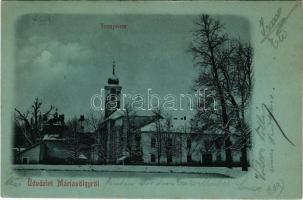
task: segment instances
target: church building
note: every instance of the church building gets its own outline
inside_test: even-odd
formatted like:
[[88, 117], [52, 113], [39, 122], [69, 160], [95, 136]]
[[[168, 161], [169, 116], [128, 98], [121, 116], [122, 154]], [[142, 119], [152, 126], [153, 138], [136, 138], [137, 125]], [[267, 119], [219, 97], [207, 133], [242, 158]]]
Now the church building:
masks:
[[[107, 85], [104, 86], [105, 92], [105, 116], [96, 133], [97, 137], [96, 143], [92, 145], [92, 163], [99, 164], [135, 164], [158, 165], [183, 165], [212, 166], [225, 166], [226, 156], [224, 148], [224, 136], [207, 132], [197, 133], [190, 129], [190, 118], [185, 116], [179, 117], [173, 117], [169, 129], [164, 129], [165, 124], [167, 119], [151, 110], [134, 110], [131, 108], [121, 109], [121, 94], [122, 86], [119, 85], [119, 80], [115, 72], [115, 64], [113, 64], [112, 77], [108, 78]], [[232, 151], [232, 164], [241, 166], [241, 149], [234, 148]], [[236, 147], [235, 145], [240, 143], [241, 138], [235, 134], [230, 136], [232, 143]]]
[[105, 112], [104, 119], [100, 125], [97, 132], [97, 143], [92, 146], [92, 160], [96, 163], [115, 163], [120, 162], [124, 163], [126, 162], [130, 163], [135, 161], [136, 163], [143, 162], [142, 157], [142, 150], [140, 128], [145, 126], [157, 120], [162, 116], [155, 115], [152, 111], [132, 110], [131, 108], [121, 109], [121, 92], [122, 88], [119, 84], [119, 80], [115, 72], [115, 63], [113, 63], [112, 77], [108, 78], [107, 85], [104, 86], [105, 92]]

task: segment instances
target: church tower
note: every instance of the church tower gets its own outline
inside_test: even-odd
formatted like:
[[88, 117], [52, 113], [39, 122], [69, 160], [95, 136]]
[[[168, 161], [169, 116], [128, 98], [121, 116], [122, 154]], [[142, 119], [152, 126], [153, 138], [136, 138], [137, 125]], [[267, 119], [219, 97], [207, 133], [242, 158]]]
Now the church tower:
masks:
[[104, 87], [105, 91], [105, 119], [118, 109], [120, 108], [121, 100], [121, 92], [122, 88], [119, 84], [119, 80], [116, 75], [115, 72], [115, 62], [113, 61], [112, 77], [108, 78], [108, 85], [107, 85]]

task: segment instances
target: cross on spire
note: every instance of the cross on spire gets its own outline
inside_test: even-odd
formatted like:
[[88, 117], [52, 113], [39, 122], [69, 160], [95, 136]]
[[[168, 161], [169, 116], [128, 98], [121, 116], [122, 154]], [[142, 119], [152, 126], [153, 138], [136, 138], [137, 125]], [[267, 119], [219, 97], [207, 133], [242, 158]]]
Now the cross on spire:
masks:
[[119, 80], [116, 75], [115, 73], [115, 69], [116, 65], [115, 67], [115, 62], [113, 59], [112, 77], [111, 76], [108, 80], [108, 84], [120, 85], [119, 84]]
[[115, 61], [113, 61], [113, 69], [112, 74], [115, 75]]

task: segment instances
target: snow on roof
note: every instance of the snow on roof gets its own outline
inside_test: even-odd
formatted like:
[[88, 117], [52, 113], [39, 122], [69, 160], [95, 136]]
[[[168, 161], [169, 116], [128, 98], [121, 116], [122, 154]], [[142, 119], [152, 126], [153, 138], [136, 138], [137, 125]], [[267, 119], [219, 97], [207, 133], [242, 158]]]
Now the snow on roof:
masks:
[[[141, 117], [139, 116], [146, 117], [155, 116], [155, 113], [153, 111], [149, 110], [134, 110], [129, 113], [129, 116], [134, 116]], [[126, 112], [121, 109], [117, 110], [111, 114], [108, 118], [109, 119], [117, 119], [119, 118], [127, 115]]]
[[114, 111], [108, 118], [107, 118], [101, 123], [103, 123], [109, 120], [118, 120], [118, 119], [126, 117], [128, 115], [131, 119], [134, 124], [133, 125], [133, 129], [139, 129], [142, 127], [147, 125], [160, 118], [162, 117], [158, 115], [158, 117], [153, 111], [149, 110], [139, 110], [131, 111], [131, 112], [127, 114], [126, 112], [121, 109]]
[[18, 150], [19, 151], [20, 149], [20, 152], [28, 148], [19, 148], [15, 147], [11, 149], [16, 150]]
[[122, 161], [126, 159], [127, 158], [129, 157], [127, 156], [123, 156], [119, 158], [118, 157], [117, 161]]
[[59, 138], [59, 135], [57, 134], [48, 134], [44, 135], [42, 140], [44, 141], [47, 140], [51, 140], [55, 141], [56, 140], [57, 141], [61, 140], [59, 141], [66, 140], [63, 138]]
[[81, 153], [78, 158], [81, 159], [88, 159], [85, 155]]
[[31, 146], [16, 154], [16, 156], [17, 156], [21, 155], [29, 150], [30, 150], [40, 145], [41, 143], [42, 145], [42, 141], [39, 142]]
[[[188, 119], [183, 117], [179, 118], [173, 117], [172, 116], [171, 127], [169, 131], [169, 132], [176, 133], [189, 133], [191, 131], [190, 128], [190, 119]], [[141, 132], [151, 132], [155, 131], [155, 123], [151, 123], [141, 128]], [[165, 119], [160, 119], [160, 123], [164, 124], [165, 123]]]

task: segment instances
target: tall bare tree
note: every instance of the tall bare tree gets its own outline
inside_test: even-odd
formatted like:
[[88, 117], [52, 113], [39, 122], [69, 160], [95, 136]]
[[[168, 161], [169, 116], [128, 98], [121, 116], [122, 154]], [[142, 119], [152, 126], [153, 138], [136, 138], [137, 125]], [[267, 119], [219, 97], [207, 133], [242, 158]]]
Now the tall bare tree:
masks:
[[[157, 155], [157, 162], [159, 165], [161, 161], [161, 157], [163, 156], [163, 150], [164, 146], [163, 144], [164, 134], [163, 136], [164, 129], [163, 125], [161, 121], [162, 120], [156, 120], [154, 124], [155, 136], [154, 135], [156, 151]], [[163, 114], [163, 113], [161, 109], [162, 108], [158, 108], [154, 110], [153, 109], [153, 113], [157, 116], [162, 116]]]
[[155, 132], [155, 135], [153, 136], [155, 140], [155, 145], [157, 156], [157, 163], [160, 164], [161, 160], [164, 156], [167, 158], [174, 155], [181, 154], [181, 150], [182, 146], [181, 145], [182, 139], [180, 139], [180, 134], [177, 134], [173, 132], [172, 128], [173, 123], [172, 121], [173, 119], [171, 115], [167, 113], [164, 113], [162, 109], [158, 108], [153, 111], [155, 115], [155, 116], [159, 119], [154, 122], [153, 128]]
[[68, 149], [70, 154], [71, 162], [75, 162], [79, 155], [80, 155], [79, 142], [79, 134], [81, 130], [81, 126], [79, 122], [79, 118], [78, 117], [74, 117], [70, 119], [69, 119], [66, 124], [68, 128], [67, 134]]
[[133, 154], [132, 148], [133, 142], [132, 140], [135, 133], [134, 131], [135, 125], [134, 117], [136, 112], [134, 110], [131, 104], [132, 103], [126, 103], [123, 110], [125, 122], [124, 124], [126, 129], [126, 147], [127, 151], [129, 154], [131, 160], [132, 160]]
[[[249, 102], [251, 91], [252, 69], [252, 47], [248, 44], [244, 44], [239, 40], [231, 39], [228, 35], [224, 33], [224, 26], [217, 20], [207, 15], [201, 15], [195, 23], [196, 29], [193, 33], [193, 40], [189, 49], [192, 54], [199, 71], [198, 77], [195, 81], [195, 89], [206, 87], [210, 90], [215, 91], [215, 95], [219, 102], [219, 107], [218, 111], [210, 110], [206, 110], [198, 111], [195, 121], [201, 131], [207, 130], [213, 132], [218, 133], [222, 132], [225, 136], [225, 145], [226, 159], [228, 164], [232, 163], [231, 148], [230, 150], [231, 143], [230, 138], [232, 126], [246, 139], [250, 136], [246, 132], [248, 127], [245, 122], [245, 110]], [[246, 156], [246, 149], [243, 156]]]

